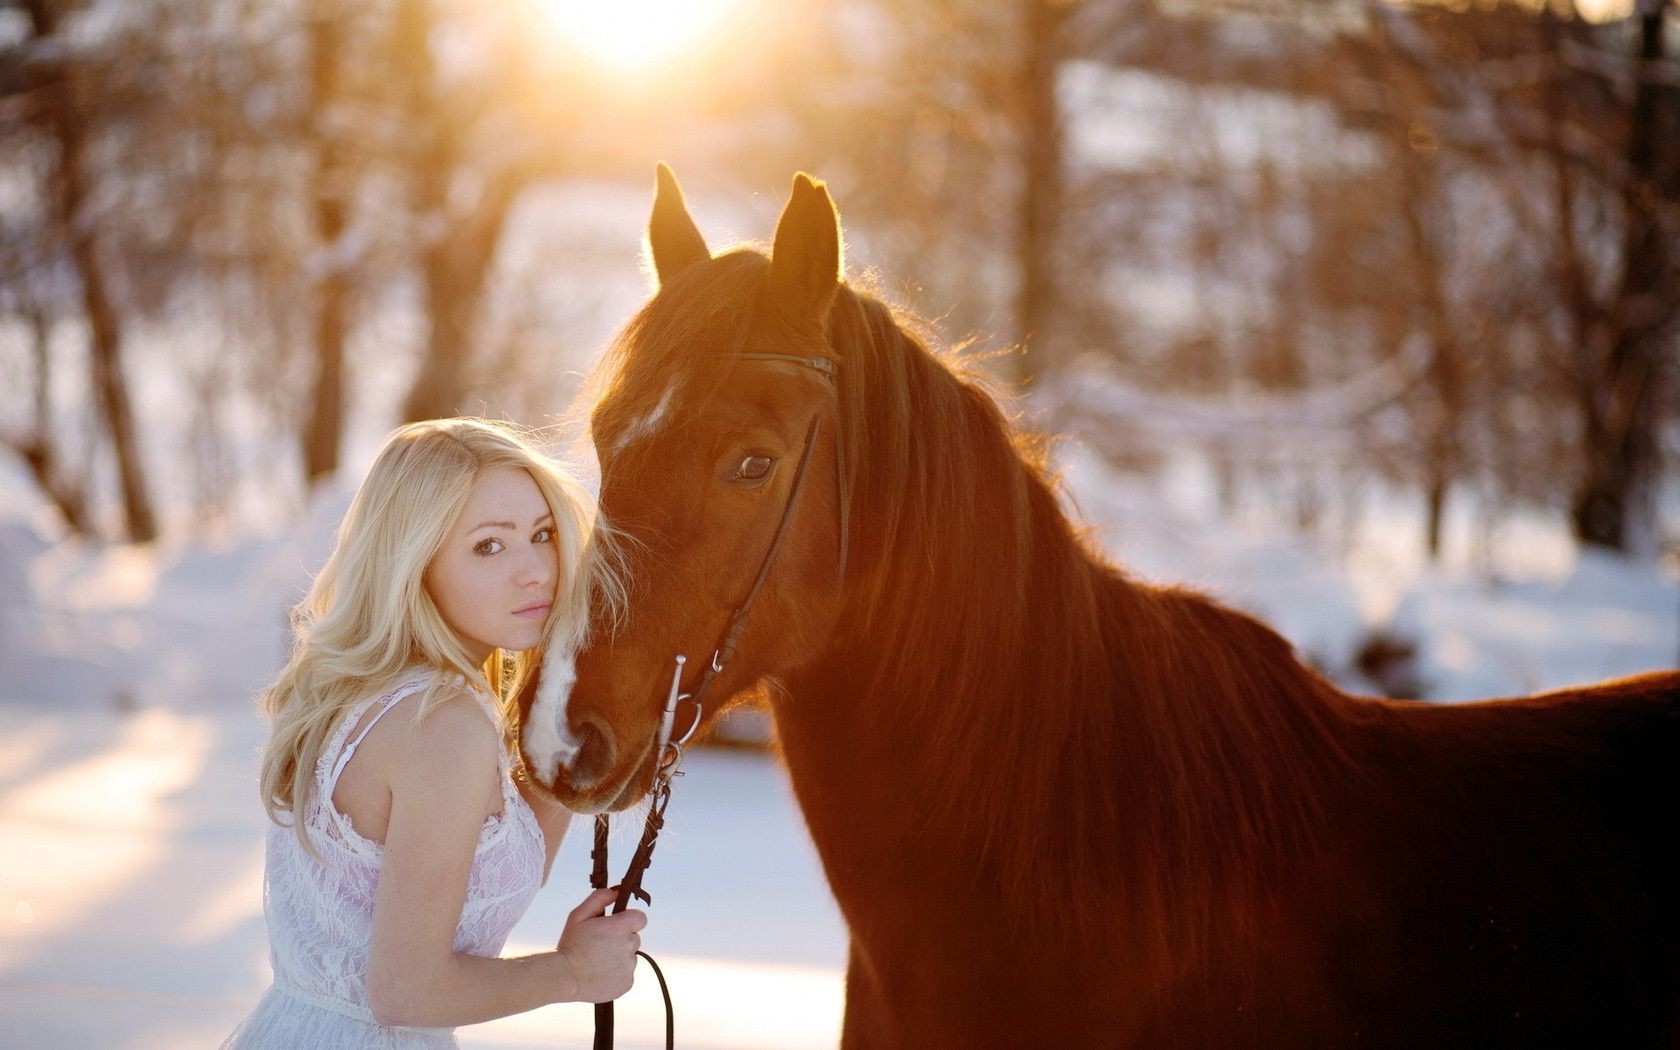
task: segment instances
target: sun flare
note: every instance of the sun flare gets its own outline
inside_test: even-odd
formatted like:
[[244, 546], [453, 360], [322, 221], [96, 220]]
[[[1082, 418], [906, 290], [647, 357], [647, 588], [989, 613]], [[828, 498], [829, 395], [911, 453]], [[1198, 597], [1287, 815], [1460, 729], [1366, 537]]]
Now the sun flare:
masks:
[[624, 72], [646, 71], [704, 43], [738, 4], [739, 0], [539, 0], [539, 5], [552, 27], [567, 43], [605, 65]]

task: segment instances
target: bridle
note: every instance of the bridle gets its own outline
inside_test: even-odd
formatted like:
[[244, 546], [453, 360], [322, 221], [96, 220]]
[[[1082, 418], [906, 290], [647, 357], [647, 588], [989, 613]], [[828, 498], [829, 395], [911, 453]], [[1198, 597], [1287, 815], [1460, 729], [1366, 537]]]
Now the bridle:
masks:
[[[664, 711], [660, 742], [660, 758], [663, 765], [667, 747], [675, 746], [678, 750], [689, 741], [701, 722], [706, 693], [735, 655], [753, 605], [776, 559], [793, 517], [815, 447], [821, 420], [820, 415], [811, 420], [789, 493], [777, 525], [749, 591], [725, 627], [693, 691], [686, 694], [680, 691], [680, 680], [686, 657], [680, 654], [676, 657], [677, 668]], [[835, 443], [837, 484], [840, 510], [838, 581], [843, 584], [848, 551], [848, 501], [842, 436], [837, 434]], [[737, 360], [793, 364], [814, 370], [834, 385], [837, 379], [837, 364], [825, 357], [772, 353], [741, 353]], [[694, 704], [693, 718], [686, 730], [673, 741], [671, 737], [677, 706], [683, 703]]]
[[[680, 768], [683, 750], [703, 722], [704, 702], [712, 684], [734, 658], [752, 608], [774, 564], [792, 521], [816, 446], [821, 422], [820, 413], [809, 424], [792, 483], [775, 529], [750, 588], [724, 628], [692, 692], [681, 690], [687, 654], [677, 653], [655, 745], [656, 767], [643, 834], [619, 887], [612, 914], [622, 913], [633, 897], [651, 905], [651, 897], [641, 885], [669, 804], [672, 779], [682, 775]], [[849, 492], [846, 476], [843, 431], [838, 428], [835, 439], [839, 519], [837, 586], [844, 586], [849, 542]], [[838, 394], [838, 365], [830, 359], [813, 355], [742, 352], [735, 357], [739, 361], [794, 364], [818, 372]], [[610, 822], [606, 812], [595, 815], [590, 884], [597, 889], [608, 886], [607, 857]], [[594, 1050], [612, 1050], [614, 1022], [613, 1002], [596, 1004]], [[663, 974], [649, 954], [638, 952], [654, 969], [667, 1007], [666, 1048], [672, 1050], [674, 1039], [674, 1021], [669, 993]], [[693, 705], [692, 719], [680, 734], [673, 734], [679, 707], [685, 704]]]

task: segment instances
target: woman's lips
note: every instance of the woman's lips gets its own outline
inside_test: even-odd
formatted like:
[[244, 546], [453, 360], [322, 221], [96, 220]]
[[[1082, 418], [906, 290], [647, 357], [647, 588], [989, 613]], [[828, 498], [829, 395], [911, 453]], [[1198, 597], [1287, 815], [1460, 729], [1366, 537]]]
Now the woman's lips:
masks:
[[551, 603], [538, 603], [515, 611], [514, 615], [522, 618], [533, 619], [539, 619], [546, 616], [551, 607]]

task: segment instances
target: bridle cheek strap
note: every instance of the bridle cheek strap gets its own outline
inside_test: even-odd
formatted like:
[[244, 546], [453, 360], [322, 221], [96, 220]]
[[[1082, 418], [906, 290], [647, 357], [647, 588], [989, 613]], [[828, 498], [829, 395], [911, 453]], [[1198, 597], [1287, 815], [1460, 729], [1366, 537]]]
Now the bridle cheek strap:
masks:
[[[847, 471], [843, 403], [838, 380], [839, 366], [836, 361], [821, 356], [766, 352], [745, 352], [737, 355], [735, 360], [790, 364], [814, 371], [828, 381], [836, 396], [837, 422], [835, 441], [836, 484], [839, 513], [839, 532], [836, 586], [844, 588], [849, 550], [849, 517], [850, 485]], [[814, 432], [807, 437], [808, 448], [814, 441]]]
[[716, 678], [735, 656], [753, 605], [765, 582], [791, 524], [816, 446], [822, 417], [813, 418], [808, 428], [803, 449], [789, 494], [776, 529], [745, 599], [737, 608], [721, 635], [713, 654], [693, 692], [685, 698], [696, 704], [695, 725], [699, 721], [704, 695]]
[[839, 400], [837, 389], [837, 415], [835, 443], [836, 478], [838, 510], [838, 561], [836, 583], [837, 588], [843, 591], [845, 586], [849, 546], [849, 513], [850, 489], [845, 452], [846, 447], [844, 427], [844, 419], [838, 416]]

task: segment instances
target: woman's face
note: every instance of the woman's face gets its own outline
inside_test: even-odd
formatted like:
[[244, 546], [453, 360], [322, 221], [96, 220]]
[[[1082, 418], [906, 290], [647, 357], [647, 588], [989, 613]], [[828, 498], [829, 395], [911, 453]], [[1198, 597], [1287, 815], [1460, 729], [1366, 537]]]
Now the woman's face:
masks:
[[426, 571], [423, 583], [444, 618], [479, 663], [494, 649], [521, 650], [534, 648], [541, 642], [545, 623], [555, 598], [559, 572], [554, 519], [536, 483], [523, 468], [500, 465], [480, 472], [465, 504]]

